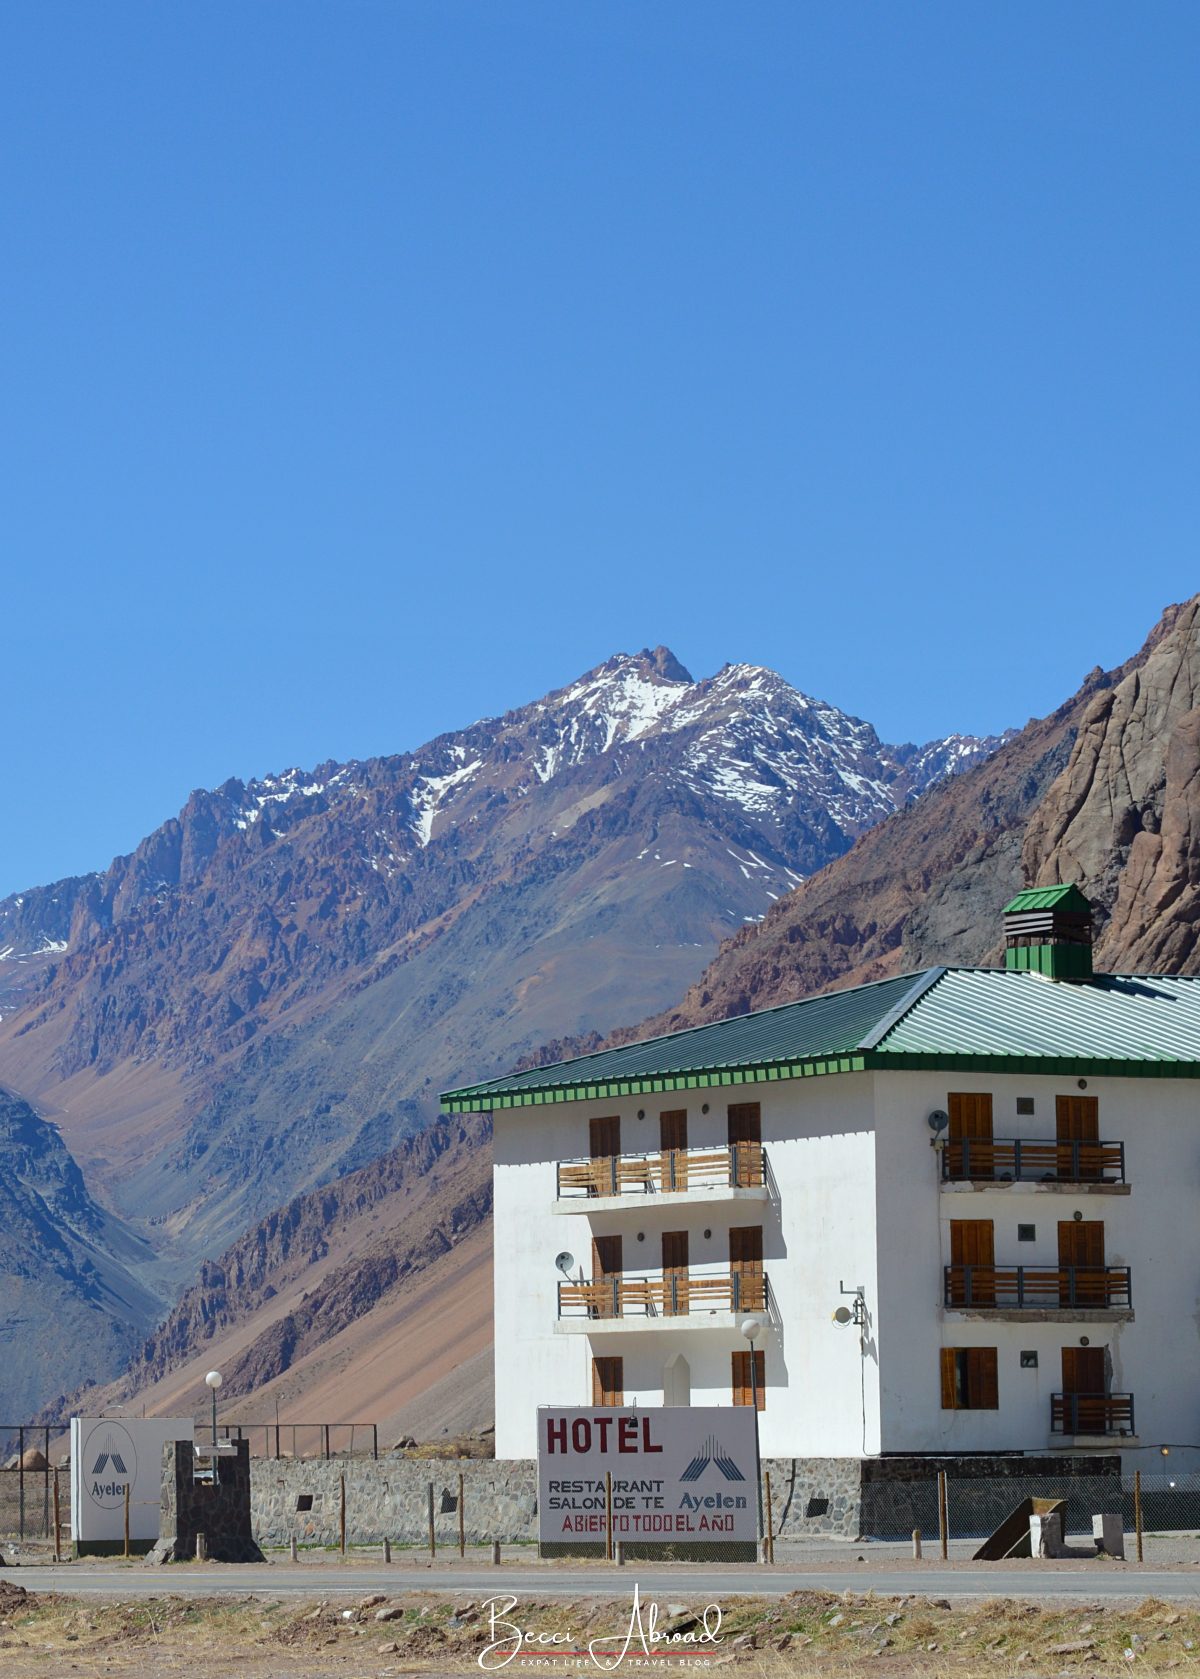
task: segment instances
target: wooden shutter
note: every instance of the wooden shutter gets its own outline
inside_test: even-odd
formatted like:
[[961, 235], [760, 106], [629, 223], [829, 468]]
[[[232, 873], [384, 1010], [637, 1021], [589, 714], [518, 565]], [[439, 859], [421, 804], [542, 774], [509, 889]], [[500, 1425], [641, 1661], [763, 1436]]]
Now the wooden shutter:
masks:
[[998, 1409], [998, 1357], [996, 1348], [971, 1348], [967, 1356], [967, 1405], [973, 1409]]
[[753, 1404], [753, 1391], [750, 1358], [754, 1358], [754, 1377], [757, 1382], [758, 1398], [758, 1411], [764, 1411], [766, 1406], [765, 1351], [757, 1350], [752, 1353], [748, 1351], [732, 1353], [732, 1382], [733, 1404], [747, 1406]]
[[624, 1402], [623, 1389], [623, 1359], [619, 1357], [595, 1357], [592, 1362], [593, 1374], [593, 1406], [622, 1407]]
[[[990, 1146], [993, 1139], [993, 1100], [990, 1093], [952, 1093], [948, 1094], [949, 1129], [947, 1147], [949, 1176], [953, 1178], [965, 1176], [991, 1178], [994, 1173], [994, 1153]], [[971, 1145], [964, 1150], [964, 1141]]]
[[677, 1232], [664, 1232], [662, 1236], [663, 1310], [666, 1315], [686, 1314], [689, 1309], [688, 1294], [689, 1238], [687, 1231]]
[[735, 1187], [760, 1187], [763, 1181], [761, 1139], [761, 1109], [758, 1103], [730, 1104], [727, 1111], [728, 1139], [733, 1157], [731, 1179]]
[[[992, 1305], [995, 1301], [994, 1229], [992, 1220], [951, 1220], [951, 1293], [950, 1302], [951, 1306]], [[968, 1302], [967, 1268], [970, 1268], [970, 1298]]]
[[595, 1315], [599, 1317], [621, 1316], [622, 1301], [623, 1240], [621, 1235], [593, 1237], [593, 1293]]
[[940, 1354], [941, 1402], [942, 1409], [957, 1409], [957, 1388], [956, 1379], [957, 1353], [955, 1348], [942, 1348]]
[[590, 1194], [616, 1194], [619, 1188], [615, 1163], [621, 1152], [619, 1116], [592, 1117], [589, 1123], [589, 1140], [592, 1166]]
[[1104, 1225], [1102, 1220], [1066, 1220], [1058, 1222], [1058, 1246], [1060, 1273], [1060, 1305], [1070, 1306], [1072, 1302], [1070, 1268], [1075, 1267], [1075, 1283], [1074, 1304], [1078, 1307], [1102, 1307], [1108, 1304], [1107, 1278], [1104, 1271], [1105, 1259]]
[[687, 1190], [687, 1109], [666, 1111], [660, 1114], [661, 1186], [664, 1191]]
[[1075, 1178], [1077, 1167], [1079, 1179], [1094, 1179], [1100, 1175], [1100, 1151], [1089, 1146], [1099, 1143], [1098, 1099], [1094, 1097], [1065, 1095], [1057, 1095], [1056, 1100], [1056, 1139], [1060, 1145], [1079, 1144], [1078, 1148], [1060, 1147], [1058, 1151], [1058, 1177], [1066, 1179]]
[[763, 1226], [748, 1227], [731, 1227], [729, 1234], [731, 1285], [733, 1289], [733, 1278], [737, 1277], [735, 1310], [743, 1311], [759, 1311], [764, 1309], [765, 1299], [763, 1256]]
[[1107, 1389], [1107, 1352], [1105, 1347], [1062, 1347], [1062, 1391], [1067, 1394], [1104, 1394]]

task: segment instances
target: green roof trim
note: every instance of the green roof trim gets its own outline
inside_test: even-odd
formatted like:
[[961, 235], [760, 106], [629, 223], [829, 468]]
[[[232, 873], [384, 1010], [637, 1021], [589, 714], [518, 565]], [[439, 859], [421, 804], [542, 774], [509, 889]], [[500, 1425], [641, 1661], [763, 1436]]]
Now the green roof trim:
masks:
[[1082, 982], [1052, 981], [1037, 973], [1004, 969], [934, 968], [607, 1050], [446, 1092], [440, 1101], [444, 1112], [454, 1113], [756, 1084], [856, 1071], [936, 1069], [1133, 1077], [1200, 1078], [1200, 977], [1098, 975]]
[[1090, 902], [1075, 884], [1033, 888], [1018, 893], [1004, 908], [1002, 913], [1006, 914], [1055, 909], [1060, 909], [1068, 912], [1090, 914], [1092, 906]]

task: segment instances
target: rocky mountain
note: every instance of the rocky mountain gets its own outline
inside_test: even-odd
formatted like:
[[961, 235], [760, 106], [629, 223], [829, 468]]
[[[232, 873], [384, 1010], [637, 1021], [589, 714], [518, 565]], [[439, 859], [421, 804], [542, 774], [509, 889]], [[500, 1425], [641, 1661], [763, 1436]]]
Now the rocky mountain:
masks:
[[1138, 654], [1114, 671], [1093, 670], [1073, 696], [1046, 719], [1035, 720], [988, 759], [862, 835], [849, 851], [728, 942], [678, 1005], [614, 1035], [618, 1041], [771, 1006], [820, 989], [871, 980], [933, 963], [999, 962], [999, 909], [1009, 896], [1026, 885], [1076, 881], [1096, 907], [1096, 964], [1115, 970], [1195, 972], [1199, 962], [1195, 937], [1200, 860], [1195, 839], [1200, 732], [1200, 597], [1167, 609]]
[[614, 659], [546, 700], [438, 739], [416, 753], [295, 772], [194, 794], [183, 811], [105, 872], [0, 904], [0, 939], [10, 962], [41, 963], [23, 1003], [0, 1024], [0, 1068], [11, 1084], [55, 1114], [87, 1171], [123, 1214], [146, 1219], [180, 1274], [286, 1198], [376, 1157], [432, 1117], [437, 1083], [531, 1050], [545, 1039], [606, 1025], [631, 1008], [651, 1008], [678, 994], [728, 929], [755, 921], [806, 873], [839, 854], [871, 823], [996, 744], [955, 739], [919, 749], [885, 747], [870, 726], [799, 693], [770, 671], [736, 666], [696, 683], [662, 650]]
[[83, 1383], [98, 1367], [111, 1369], [127, 1359], [161, 1310], [161, 1301], [136, 1278], [152, 1258], [149, 1247], [92, 1199], [79, 1168], [55, 1128], [21, 1100], [0, 1089], [0, 1341], [8, 1352], [0, 1372], [0, 1415], [22, 1421], [44, 1400], [50, 1382]]

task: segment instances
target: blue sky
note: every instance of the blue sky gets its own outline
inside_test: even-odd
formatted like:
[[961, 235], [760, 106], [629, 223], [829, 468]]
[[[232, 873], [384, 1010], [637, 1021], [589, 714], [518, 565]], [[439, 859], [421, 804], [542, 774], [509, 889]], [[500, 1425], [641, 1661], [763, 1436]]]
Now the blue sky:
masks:
[[1019, 724], [1059, 703], [1089, 668], [1132, 653], [1163, 607], [1197, 586], [1198, 8], [1190, 4], [720, 4], [702, 0], [294, 0], [178, 5], [47, 1], [7, 9], [0, 75], [1, 367], [0, 633], [5, 804], [0, 830], [0, 893], [106, 863], [180, 806], [191, 787], [324, 759], [397, 750], [560, 685], [615, 651], [665, 641], [698, 676], [734, 659], [764, 663], [901, 739]]

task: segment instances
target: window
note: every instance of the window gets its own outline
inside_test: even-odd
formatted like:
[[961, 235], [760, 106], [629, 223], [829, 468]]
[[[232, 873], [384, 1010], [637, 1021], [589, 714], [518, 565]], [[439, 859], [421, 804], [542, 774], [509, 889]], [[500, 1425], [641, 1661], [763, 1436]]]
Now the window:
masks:
[[942, 1348], [941, 1353], [941, 1403], [943, 1409], [998, 1409], [997, 1348]]
[[1017, 1227], [1017, 1238], [1019, 1242], [1032, 1242], [1036, 1240], [1036, 1228], [1033, 1224], [1019, 1223]]
[[[732, 1357], [732, 1379], [733, 1401], [735, 1405], [750, 1406], [753, 1402], [752, 1378], [757, 1384], [757, 1407], [760, 1412], [766, 1408], [765, 1350], [733, 1352]], [[750, 1360], [752, 1355], [754, 1360], [753, 1375]]]
[[1033, 1097], [1029, 1096], [1016, 1097], [1016, 1111], [1018, 1115], [1033, 1115], [1035, 1112], [1035, 1101]]
[[624, 1403], [623, 1382], [623, 1359], [619, 1357], [595, 1357], [592, 1362], [593, 1376], [593, 1406], [621, 1407]]

